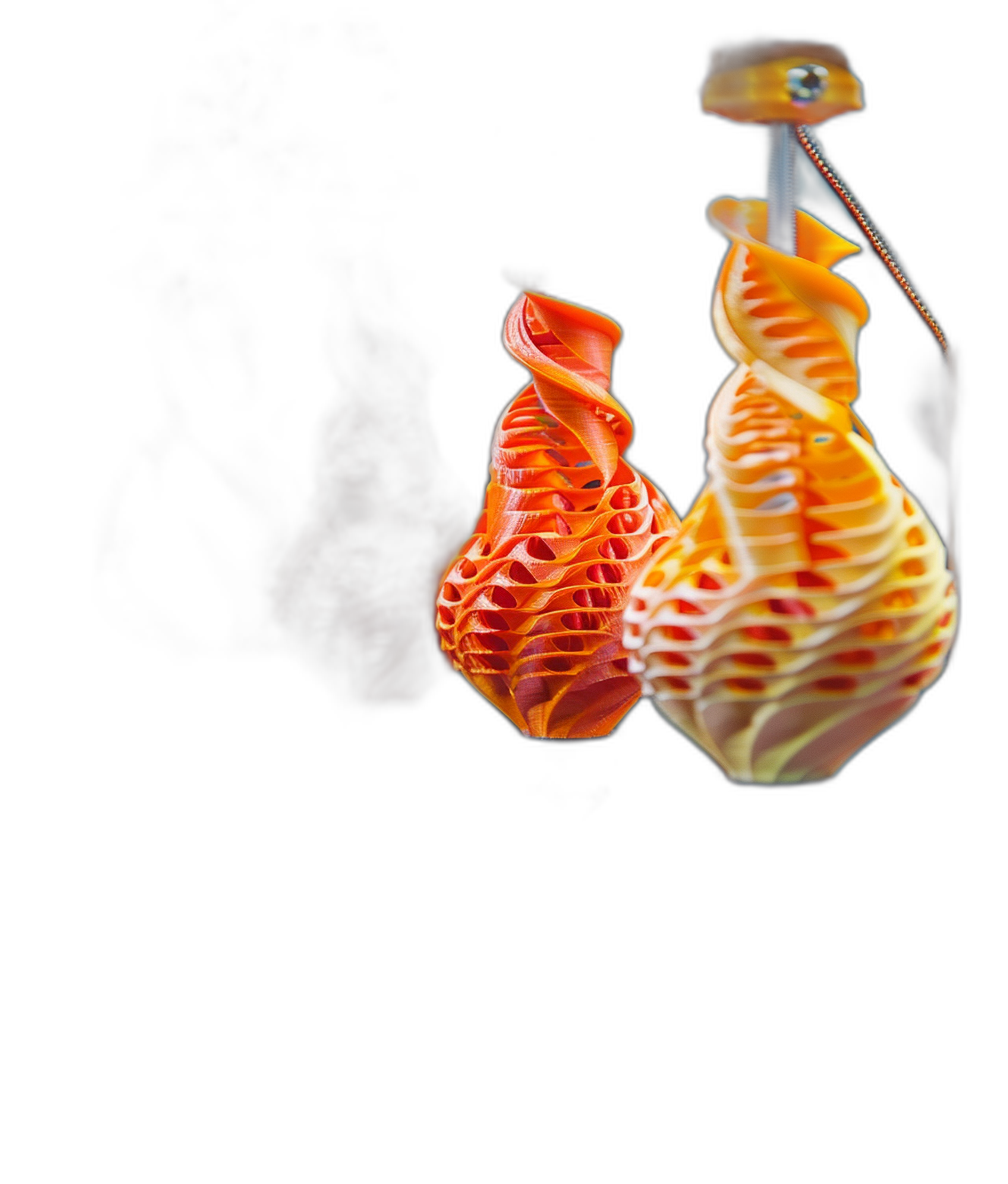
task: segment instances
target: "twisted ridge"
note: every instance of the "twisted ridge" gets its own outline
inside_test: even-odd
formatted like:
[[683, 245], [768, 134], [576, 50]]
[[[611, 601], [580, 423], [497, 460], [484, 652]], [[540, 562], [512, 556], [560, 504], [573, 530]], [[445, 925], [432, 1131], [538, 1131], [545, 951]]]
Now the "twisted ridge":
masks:
[[940, 674], [955, 631], [957, 602], [941, 539], [919, 506], [887, 468], [849, 405], [857, 395], [856, 337], [868, 311], [855, 289], [828, 269], [856, 248], [800, 210], [797, 217], [797, 256], [787, 256], [765, 245], [766, 203], [724, 199], [711, 206], [710, 220], [732, 240], [715, 291], [714, 320], [719, 339], [738, 365], [715, 396], [708, 418], [708, 482], [675, 538], [658, 551], [633, 588], [625, 617], [624, 643], [658, 708], [738, 780], [767, 782], [815, 779], [831, 775], [866, 742], [905, 712]]
[[663, 496], [621, 457], [632, 436], [631, 418], [608, 391], [612, 351], [621, 334], [614, 322], [582, 308], [528, 292], [520, 297], [506, 319], [504, 338], [507, 349], [532, 372], [532, 381], [515, 397], [502, 416], [493, 442], [489, 483], [483, 511], [475, 531], [445, 575], [437, 599], [436, 623], [442, 646], [455, 667], [528, 736], [573, 738], [606, 735], [640, 696], [640, 683], [628, 670], [620, 624], [630, 585], [647, 560], [680, 523]]

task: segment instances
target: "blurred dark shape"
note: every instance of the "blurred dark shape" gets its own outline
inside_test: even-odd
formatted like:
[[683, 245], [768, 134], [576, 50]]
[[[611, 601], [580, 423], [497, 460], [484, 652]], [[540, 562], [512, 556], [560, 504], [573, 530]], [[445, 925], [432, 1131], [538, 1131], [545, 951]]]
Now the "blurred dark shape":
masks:
[[164, 661], [267, 654], [274, 646], [263, 593], [294, 528], [295, 503], [288, 490], [270, 382], [263, 365], [262, 335], [255, 309], [233, 278], [216, 276], [205, 266], [181, 265], [156, 284], [137, 317], [149, 352], [124, 370], [121, 385], [103, 404], [103, 430], [95, 467], [100, 490], [93, 554], [95, 607], [104, 656], [113, 651], [161, 669]]
[[[469, 516], [447, 479], [430, 421], [428, 401], [429, 361], [410, 333], [384, 311], [362, 311], [357, 301], [330, 322], [327, 338], [328, 357], [343, 397], [323, 428], [317, 472], [317, 497], [308, 520], [277, 573], [271, 602], [275, 623], [289, 649], [345, 701], [370, 704], [418, 702], [446, 672], [434, 626], [436, 584], [466, 532]], [[347, 266], [341, 264], [342, 278], [347, 282]]]

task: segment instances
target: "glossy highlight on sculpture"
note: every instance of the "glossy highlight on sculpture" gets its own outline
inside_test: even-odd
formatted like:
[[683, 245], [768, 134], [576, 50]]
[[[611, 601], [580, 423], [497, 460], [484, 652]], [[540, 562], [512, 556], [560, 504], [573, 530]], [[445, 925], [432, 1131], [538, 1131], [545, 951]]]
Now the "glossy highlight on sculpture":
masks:
[[532, 380], [513, 400], [502, 417], [493, 442], [490, 479], [483, 510], [474, 533], [444, 577], [437, 599], [437, 630], [452, 664], [523, 732], [534, 737], [579, 738], [606, 735], [640, 697], [640, 683], [627, 669], [627, 654], [622, 645], [622, 613], [633, 578], [680, 522], [660, 492], [622, 457], [633, 433], [628, 413], [609, 393], [611, 356], [621, 334], [617, 324], [587, 309], [534, 293], [524, 293], [507, 316], [504, 337], [506, 348], [531, 371]]
[[[708, 218], [730, 241], [714, 296], [713, 320], [719, 340], [737, 365], [717, 394], [708, 417], [708, 482], [675, 538], [658, 553], [635, 584], [625, 619], [624, 643], [659, 710], [712, 756], [732, 778], [753, 783], [824, 779], [908, 709], [941, 672], [956, 629], [957, 599], [943, 544], [916, 500], [889, 470], [850, 405], [857, 396], [856, 336], [867, 319], [867, 306], [853, 286], [830, 271], [835, 263], [858, 248], [791, 204], [779, 190], [770, 201], [714, 201]], [[789, 119], [797, 126], [861, 105], [860, 91], [837, 51], [803, 47], [770, 47], [741, 61], [716, 62], [705, 92], [705, 107], [733, 118], [766, 119], [784, 152], [792, 151], [785, 95], [801, 95]], [[910, 295], [944, 347], [944, 336], [911, 290]]]

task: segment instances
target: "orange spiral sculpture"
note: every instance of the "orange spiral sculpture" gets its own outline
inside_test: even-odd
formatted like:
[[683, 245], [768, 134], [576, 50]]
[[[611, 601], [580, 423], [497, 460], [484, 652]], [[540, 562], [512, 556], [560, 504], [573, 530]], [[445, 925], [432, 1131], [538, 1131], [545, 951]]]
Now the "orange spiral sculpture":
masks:
[[508, 351], [532, 372], [532, 380], [507, 407], [495, 434], [484, 510], [473, 535], [444, 577], [437, 599], [436, 622], [442, 645], [455, 667], [527, 736], [573, 738], [607, 735], [640, 696], [640, 683], [627, 669], [627, 654], [621, 643], [622, 614], [633, 579], [679, 521], [661, 494], [621, 457], [633, 435], [629, 415], [608, 392], [612, 352], [621, 335], [617, 324], [591, 311], [544, 296], [525, 293], [508, 314], [503, 338]]
[[625, 617], [624, 642], [659, 709], [738, 780], [764, 782], [812, 780], [831, 775], [862, 745], [906, 711], [942, 670], [956, 627], [957, 600], [941, 540], [922, 510], [887, 468], [849, 405], [857, 395], [856, 339], [868, 312], [856, 289], [828, 269], [857, 248], [805, 213], [797, 212], [797, 255], [782, 254], [766, 245], [766, 202], [723, 199], [712, 204], [709, 218], [731, 241], [715, 292], [714, 323], [721, 343], [739, 364], [715, 397], [708, 418], [708, 482], [675, 538], [661, 549], [636, 582]]

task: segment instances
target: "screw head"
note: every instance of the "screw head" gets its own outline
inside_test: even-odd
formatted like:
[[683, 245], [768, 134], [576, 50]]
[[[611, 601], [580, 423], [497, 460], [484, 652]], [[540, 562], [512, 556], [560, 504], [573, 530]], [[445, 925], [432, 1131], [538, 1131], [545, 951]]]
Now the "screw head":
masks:
[[788, 70], [786, 86], [792, 103], [797, 106], [804, 106], [820, 98], [828, 84], [829, 72], [826, 67], [815, 64], [806, 64]]

